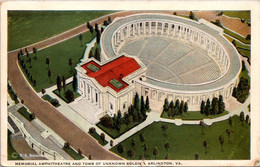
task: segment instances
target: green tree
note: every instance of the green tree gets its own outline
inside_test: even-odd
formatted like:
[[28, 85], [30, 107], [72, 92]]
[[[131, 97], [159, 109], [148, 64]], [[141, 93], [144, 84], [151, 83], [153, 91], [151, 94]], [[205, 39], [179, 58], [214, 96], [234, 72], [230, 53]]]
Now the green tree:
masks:
[[112, 23], [112, 20], [110, 16], [108, 16], [108, 22], [111, 23]]
[[62, 86], [64, 90], [65, 93], [66, 89], [66, 80], [64, 76], [62, 78], [62, 85], [64, 86]]
[[71, 72], [72, 72], [72, 68], [73, 62], [72, 58], [69, 58], [69, 60], [68, 64], [71, 68]]
[[237, 96], [237, 88], [235, 86], [233, 89], [232, 96], [236, 98]]
[[35, 57], [33, 58], [37, 59], [37, 50], [34, 46], [33, 48], [33, 52], [35, 55]]
[[168, 142], [166, 142], [164, 146], [167, 152], [168, 152], [168, 150], [170, 147], [170, 143]]
[[206, 140], [204, 140], [203, 143], [203, 145], [205, 149], [205, 153], [207, 154], [207, 150], [208, 144]]
[[104, 144], [105, 142], [105, 134], [103, 133], [101, 133], [100, 138], [101, 139]]
[[184, 104], [184, 112], [187, 113], [188, 109], [188, 105], [186, 101]]
[[100, 55], [100, 51], [98, 47], [97, 49], [96, 47], [95, 52], [94, 58], [99, 61], [101, 61]]
[[197, 160], [199, 159], [199, 154], [197, 153], [194, 154], [194, 159]]
[[32, 61], [30, 57], [29, 56], [28, 61], [30, 65], [29, 68], [33, 68], [32, 67], [31, 61]]
[[168, 126], [166, 125], [162, 125], [161, 128], [164, 133], [165, 136], [166, 134], [167, 129], [168, 131]]
[[51, 62], [49, 58], [47, 56], [45, 63], [46, 61], [47, 66], [48, 64], [48, 69], [50, 69], [49, 66]]
[[218, 114], [220, 114], [224, 112], [225, 110], [225, 104], [223, 100], [223, 96], [221, 94], [219, 97], [218, 106], [219, 104], [218, 109]]
[[146, 101], [145, 106], [146, 110], [149, 110], [150, 109], [149, 102], [149, 98], [150, 97], [146, 96]]
[[96, 32], [97, 32], [96, 35], [96, 41], [98, 45], [100, 43], [101, 33], [99, 29], [97, 29]]
[[138, 93], [136, 92], [134, 100], [134, 109], [135, 109], [139, 111], [139, 106], [140, 102]]
[[132, 148], [135, 149], [135, 145], [136, 145], [135, 141], [132, 137], [131, 144]]
[[245, 121], [247, 125], [249, 122], [249, 115], [246, 115], [246, 118]]
[[146, 118], [146, 112], [145, 105], [144, 98], [145, 97], [141, 96], [141, 106], [140, 110], [144, 118], [145, 116]]
[[145, 142], [145, 138], [142, 133], [141, 135], [140, 133], [139, 137], [141, 142], [144, 143]]
[[233, 123], [232, 117], [230, 116], [228, 122], [229, 122], [230, 130]]
[[144, 153], [145, 155], [148, 150], [148, 148], [147, 144], [145, 144], [143, 145]]
[[65, 94], [65, 98], [69, 101], [67, 102], [71, 102], [74, 101], [74, 95], [72, 91], [71, 90], [67, 90]]
[[78, 87], [78, 83], [76, 73], [74, 73], [73, 78], [73, 83], [72, 81], [73, 86], [72, 84], [74, 92], [76, 92]]
[[117, 147], [117, 151], [122, 154], [123, 152], [124, 154], [124, 150], [125, 150], [123, 145], [120, 143]]
[[205, 113], [205, 102], [206, 101], [202, 100], [200, 108], [200, 113], [203, 114]]
[[131, 158], [135, 157], [135, 151], [132, 149], [131, 148], [128, 152], [128, 156]]
[[168, 160], [170, 159], [170, 156], [167, 152], [165, 159]]
[[207, 117], [210, 113], [210, 104], [211, 106], [210, 101], [208, 98], [206, 103], [205, 110], [205, 114]]
[[159, 153], [157, 147], [155, 147], [153, 151], [153, 154], [155, 157], [156, 160], [156, 157]]
[[219, 136], [219, 141], [221, 145], [221, 151], [223, 151], [224, 138], [223, 136]]
[[228, 135], [228, 140], [230, 140], [230, 136], [232, 132], [230, 129], [226, 129], [227, 137]]
[[240, 120], [243, 124], [245, 118], [244, 117], [244, 112], [241, 112], [240, 115]]
[[189, 16], [190, 19], [194, 20], [194, 15], [192, 11], [190, 11]]
[[60, 76], [57, 76], [57, 78], [56, 82], [57, 88], [59, 92], [59, 95], [62, 88]]
[[81, 33], [79, 36], [79, 39], [81, 43], [81, 48], [83, 45], [83, 35]]
[[93, 54], [93, 49], [91, 47], [88, 58], [90, 58], [94, 57]]
[[166, 97], [164, 103], [163, 107], [163, 111], [168, 111], [169, 105], [168, 99]]
[[105, 116], [101, 118], [100, 121], [103, 126], [108, 128], [112, 128], [113, 126], [114, 121], [113, 120], [110, 116]]
[[48, 70], [48, 76], [50, 79], [51, 81], [51, 78], [52, 74], [50, 70]]

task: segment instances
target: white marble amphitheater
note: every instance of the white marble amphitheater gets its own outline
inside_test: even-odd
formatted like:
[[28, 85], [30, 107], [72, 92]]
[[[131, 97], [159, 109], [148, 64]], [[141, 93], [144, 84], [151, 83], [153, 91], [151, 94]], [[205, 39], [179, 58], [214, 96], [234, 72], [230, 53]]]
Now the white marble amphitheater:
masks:
[[133, 93], [137, 92], [141, 95], [150, 97], [150, 105], [153, 110], [160, 110], [162, 106], [164, 99], [174, 100], [178, 99], [180, 100], [187, 101], [190, 111], [199, 110], [201, 101], [222, 95], [225, 101], [232, 96], [232, 89], [238, 84], [241, 67], [241, 61], [238, 53], [231, 43], [223, 36], [223, 30], [212, 24], [202, 19], [197, 22], [189, 19], [172, 15], [160, 14], [136, 14], [125, 17], [117, 18], [107, 27], [102, 34], [100, 44], [101, 48], [102, 62], [109, 62], [114, 59], [123, 55], [135, 57], [143, 63], [147, 69], [144, 73], [132, 80], [129, 84], [134, 85]]

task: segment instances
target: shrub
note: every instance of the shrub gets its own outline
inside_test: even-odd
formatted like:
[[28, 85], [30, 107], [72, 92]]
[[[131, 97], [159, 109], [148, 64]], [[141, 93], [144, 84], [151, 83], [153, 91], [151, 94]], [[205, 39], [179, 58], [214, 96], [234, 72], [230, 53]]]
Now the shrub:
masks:
[[71, 90], [67, 90], [65, 94], [65, 98], [69, 101], [67, 102], [71, 102], [74, 101], [74, 95], [72, 91]]
[[53, 106], [57, 106], [59, 103], [60, 102], [56, 99], [52, 99], [51, 102], [51, 103]]
[[90, 133], [95, 133], [96, 131], [97, 130], [93, 127], [89, 128], [89, 130]]

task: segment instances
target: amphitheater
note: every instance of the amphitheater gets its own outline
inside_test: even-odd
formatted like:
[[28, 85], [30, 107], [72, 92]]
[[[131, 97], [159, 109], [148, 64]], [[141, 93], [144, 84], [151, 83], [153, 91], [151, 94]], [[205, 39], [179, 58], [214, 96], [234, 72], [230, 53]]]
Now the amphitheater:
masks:
[[233, 46], [223, 35], [223, 30], [208, 22], [202, 19], [195, 21], [181, 17], [163, 14], [149, 14], [137, 14], [121, 18], [117, 18], [106, 28], [101, 37], [102, 61], [108, 61], [113, 58], [123, 55], [136, 56], [144, 63], [148, 70], [145, 75], [134, 81], [136, 87], [135, 91], [144, 96], [149, 96], [151, 102], [151, 106], [159, 110], [158, 104], [163, 103], [164, 99], [175, 100], [177, 99], [187, 101], [189, 106], [189, 110], [198, 110], [202, 100], [212, 99], [214, 97], [223, 96], [225, 101], [231, 96], [233, 88], [238, 84], [241, 67], [241, 63], [239, 55]]

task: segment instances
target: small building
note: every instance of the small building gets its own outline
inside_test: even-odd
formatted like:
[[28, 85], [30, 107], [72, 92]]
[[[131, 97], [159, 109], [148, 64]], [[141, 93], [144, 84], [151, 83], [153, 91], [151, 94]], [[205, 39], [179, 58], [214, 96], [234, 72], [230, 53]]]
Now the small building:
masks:
[[99, 62], [93, 58], [88, 59], [88, 60], [77, 65], [76, 70], [77, 70], [78, 88], [78, 92], [84, 99], [88, 103], [95, 108], [99, 112], [95, 112], [95, 118], [98, 119], [107, 114], [107, 115], [112, 116], [118, 112], [119, 110], [123, 113], [127, 111], [129, 106], [132, 104], [134, 95], [136, 91], [135, 88], [135, 80], [141, 80], [145, 79], [145, 73], [147, 69], [143, 63], [136, 57], [122, 55], [106, 62]]

